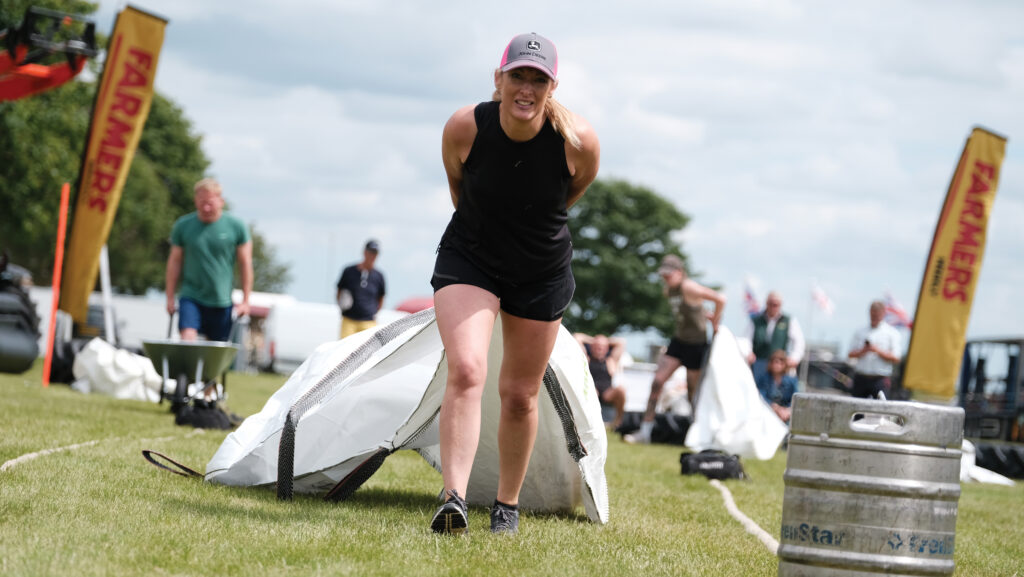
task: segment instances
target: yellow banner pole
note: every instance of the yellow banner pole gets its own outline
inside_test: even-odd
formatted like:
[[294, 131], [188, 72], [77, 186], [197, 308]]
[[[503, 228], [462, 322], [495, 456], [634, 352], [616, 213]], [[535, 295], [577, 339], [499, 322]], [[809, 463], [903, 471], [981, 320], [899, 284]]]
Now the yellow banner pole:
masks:
[[129, 6], [119, 14], [109, 41], [105, 65], [95, 102], [69, 238], [63, 288], [61, 292], [61, 308], [71, 314], [78, 324], [87, 320], [88, 298], [96, 283], [100, 252], [109, 235], [132, 160], [150, 108], [158, 59], [164, 36], [165, 20]]
[[976, 126], [967, 141], [946, 196], [933, 239], [920, 290], [903, 378], [904, 387], [928, 397], [948, 399], [954, 396], [966, 341], [966, 334], [977, 281], [981, 269], [989, 220], [998, 184], [1000, 169], [1005, 154], [1006, 138]]

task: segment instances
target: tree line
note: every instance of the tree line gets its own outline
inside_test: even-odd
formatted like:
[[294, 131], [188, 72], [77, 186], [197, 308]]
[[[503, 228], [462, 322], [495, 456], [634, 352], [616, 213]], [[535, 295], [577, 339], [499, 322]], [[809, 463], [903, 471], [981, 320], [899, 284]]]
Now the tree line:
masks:
[[[98, 81], [77, 80], [27, 98], [0, 103], [0, 249], [7, 252], [11, 261], [30, 270], [37, 285], [51, 285], [59, 207], [59, 193], [62, 183], [71, 182], [73, 195], [77, 188]], [[122, 294], [141, 294], [152, 288], [162, 289], [171, 227], [175, 218], [194, 210], [192, 185], [206, 175], [211, 163], [201, 148], [201, 137], [178, 106], [157, 91], [122, 193], [122, 198], [107, 242], [111, 266], [111, 284]], [[284, 291], [290, 279], [288, 266], [277, 261], [274, 249], [257, 230], [253, 230], [254, 290], [273, 292]], [[32, 0], [32, 5], [88, 16], [97, 5], [85, 2]], [[0, 10], [0, 29], [18, 25], [28, 3], [15, 0]], [[99, 66], [93, 61], [89, 67], [98, 79]]]
[[[664, 254], [679, 254], [690, 269], [686, 254], [676, 239], [690, 217], [652, 190], [617, 179], [598, 179], [569, 213], [574, 246], [573, 267], [577, 285], [575, 297], [563, 320], [570, 330], [592, 334], [655, 329], [665, 336], [672, 333], [672, 318], [656, 273]], [[58, 88], [19, 100], [0, 103], [0, 250], [8, 251], [11, 261], [28, 269], [39, 286], [51, 284], [61, 183], [68, 181], [76, 191], [98, 81], [72, 81]], [[206, 175], [211, 163], [201, 148], [202, 139], [179, 106], [157, 91], [126, 182], [108, 242], [112, 284], [119, 293], [138, 294], [163, 287], [170, 230], [175, 217], [194, 211], [192, 185]], [[259, 232], [253, 229], [254, 291], [283, 292], [290, 282], [289, 266], [277, 261], [275, 251]], [[33, 5], [85, 15], [95, 12], [96, 4], [74, 0], [34, 0]], [[0, 28], [16, 25], [28, 2], [14, 0], [0, 8]], [[95, 76], [100, 76], [97, 63], [90, 63]]]

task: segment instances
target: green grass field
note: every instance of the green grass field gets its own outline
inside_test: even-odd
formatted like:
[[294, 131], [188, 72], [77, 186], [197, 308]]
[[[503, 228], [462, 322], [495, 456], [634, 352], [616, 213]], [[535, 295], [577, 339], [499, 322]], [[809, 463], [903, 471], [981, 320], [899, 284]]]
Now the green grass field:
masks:
[[[720, 493], [703, 478], [679, 475], [679, 446], [628, 446], [610, 438], [607, 470], [612, 520], [605, 527], [589, 523], [582, 509], [571, 515], [524, 515], [518, 537], [491, 536], [486, 509], [471, 509], [469, 538], [437, 537], [427, 528], [441, 485], [440, 475], [410, 450], [392, 455], [372, 479], [345, 503], [328, 503], [308, 495], [280, 503], [272, 490], [222, 487], [172, 475], [147, 464], [140, 453], [144, 448], [162, 452], [202, 472], [227, 432], [198, 432], [175, 426], [167, 406], [78, 394], [62, 384], [41, 388], [39, 365], [24, 375], [0, 375], [0, 464], [30, 453], [94, 442], [18, 462], [0, 473], [0, 576], [60, 575], [215, 575], [219, 576], [336, 575], [664, 575], [775, 576], [777, 558], [726, 512]], [[964, 485], [958, 515], [955, 576], [1024, 576], [1024, 484], [1011, 487]], [[777, 539], [783, 504], [784, 451], [769, 461], [743, 461], [752, 480], [726, 482], [740, 510]], [[230, 374], [228, 407], [243, 416], [255, 413], [286, 378], [280, 376]]]

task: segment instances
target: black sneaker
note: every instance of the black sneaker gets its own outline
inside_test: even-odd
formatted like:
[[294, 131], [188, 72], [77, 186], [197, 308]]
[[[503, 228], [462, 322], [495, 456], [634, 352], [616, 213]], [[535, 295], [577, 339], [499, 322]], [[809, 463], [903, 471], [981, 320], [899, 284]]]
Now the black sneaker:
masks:
[[496, 501], [491, 510], [491, 532], [497, 534], [506, 534], [511, 535], [518, 533], [519, 517], [519, 513], [518, 509], [513, 509], [501, 504]]
[[447, 490], [448, 498], [435, 514], [431, 522], [431, 528], [434, 533], [460, 535], [468, 533], [468, 521], [466, 505], [464, 500], [458, 494], [456, 490]]

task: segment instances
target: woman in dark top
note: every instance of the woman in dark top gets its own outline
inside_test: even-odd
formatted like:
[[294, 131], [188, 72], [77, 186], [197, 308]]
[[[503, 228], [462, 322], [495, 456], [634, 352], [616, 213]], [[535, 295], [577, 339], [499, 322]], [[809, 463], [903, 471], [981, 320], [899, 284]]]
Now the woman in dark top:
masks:
[[589, 123], [551, 99], [557, 84], [557, 56], [553, 43], [534, 33], [512, 38], [494, 75], [495, 93], [492, 101], [460, 108], [448, 121], [443, 132], [442, 155], [455, 212], [440, 242], [432, 282], [437, 322], [448, 362], [447, 386], [440, 413], [441, 459], [447, 501], [430, 522], [434, 532], [460, 534], [468, 528], [464, 498], [478, 442], [489, 342], [497, 315], [501, 315], [504, 354], [499, 375], [501, 406], [499, 429], [499, 485], [490, 518], [493, 533], [516, 533], [518, 526], [518, 500], [536, 435], [538, 393], [563, 314], [571, 299], [575, 284], [570, 266], [572, 247], [567, 225], [567, 209], [580, 198], [596, 176], [599, 163], [599, 142]]
[[613, 407], [615, 411], [615, 415], [609, 427], [612, 431], [618, 429], [622, 423], [626, 398], [626, 392], [623, 386], [613, 384], [614, 376], [620, 372], [622, 356], [626, 348], [626, 340], [620, 337], [609, 337], [602, 335], [591, 336], [583, 333], [575, 333], [574, 337], [581, 346], [587, 356], [589, 369], [601, 404]]

